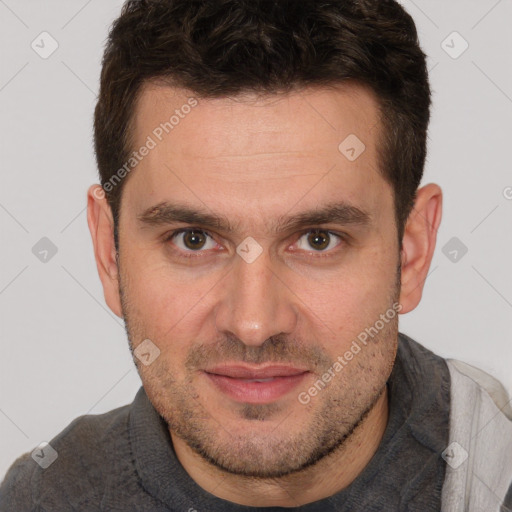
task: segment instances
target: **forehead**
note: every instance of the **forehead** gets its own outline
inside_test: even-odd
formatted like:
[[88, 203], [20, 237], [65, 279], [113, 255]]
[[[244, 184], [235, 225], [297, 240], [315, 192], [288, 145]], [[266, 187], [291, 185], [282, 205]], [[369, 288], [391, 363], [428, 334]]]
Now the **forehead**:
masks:
[[347, 84], [334, 88], [310, 88], [285, 94], [265, 95], [247, 94], [229, 97], [203, 99], [186, 90], [146, 83], [141, 92], [134, 113], [133, 149], [137, 150], [151, 141], [152, 148], [130, 176], [124, 193], [138, 210], [180, 197], [189, 203], [231, 214], [230, 207], [256, 215], [276, 213], [299, 202], [311, 208], [318, 206], [318, 201], [331, 202], [341, 199], [375, 213], [385, 200], [389, 203], [393, 192], [378, 170], [377, 145], [380, 127], [378, 103], [373, 94], [362, 86]]
[[[377, 99], [369, 89], [353, 83], [341, 84], [335, 87], [301, 89], [287, 94], [258, 95], [254, 93], [245, 93], [232, 97], [210, 98], [196, 98], [194, 93], [181, 89], [146, 83], [142, 88], [135, 106], [135, 139], [140, 141], [160, 126], [170, 121], [172, 134], [175, 144], [174, 150], [185, 155], [192, 154], [196, 157], [226, 157], [238, 155], [237, 151], [243, 150], [247, 157], [264, 149], [282, 151], [320, 149], [325, 150], [329, 144], [337, 147], [340, 135], [352, 133], [371, 143], [379, 127]], [[198, 102], [198, 107], [190, 108], [191, 98]], [[237, 130], [241, 124], [244, 130]], [[194, 137], [190, 138], [192, 130]]]

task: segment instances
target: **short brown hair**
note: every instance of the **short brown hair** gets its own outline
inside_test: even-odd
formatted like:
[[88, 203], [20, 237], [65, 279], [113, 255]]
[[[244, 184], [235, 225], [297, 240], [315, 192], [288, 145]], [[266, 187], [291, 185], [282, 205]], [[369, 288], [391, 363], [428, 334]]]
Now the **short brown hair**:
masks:
[[[378, 146], [380, 172], [393, 187], [396, 222], [401, 246], [404, 227], [412, 208], [424, 169], [431, 98], [425, 55], [420, 48], [415, 25], [409, 14], [394, 0], [128, 0], [111, 28], [103, 57], [99, 98], [95, 109], [94, 128], [95, 154], [103, 187], [129, 158], [135, 105], [143, 82], [158, 79], [191, 91], [199, 97], [212, 98], [251, 92], [270, 94], [311, 86], [328, 86], [347, 81], [354, 81], [369, 87], [380, 102], [381, 135]], [[117, 226], [123, 181], [106, 193]]]

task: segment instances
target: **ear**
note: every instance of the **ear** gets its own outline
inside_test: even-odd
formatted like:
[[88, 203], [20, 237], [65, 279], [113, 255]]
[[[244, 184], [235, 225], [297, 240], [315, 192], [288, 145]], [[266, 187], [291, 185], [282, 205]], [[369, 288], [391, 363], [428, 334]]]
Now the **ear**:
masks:
[[403, 314], [413, 310], [420, 302], [424, 285], [435, 249], [437, 234], [442, 215], [442, 190], [437, 184], [428, 184], [418, 190], [414, 206], [406, 223], [402, 246], [401, 259], [402, 263], [401, 278], [402, 282], [400, 296], [400, 303], [403, 307], [399, 313]]
[[88, 189], [87, 200], [87, 214], [88, 224], [94, 247], [95, 258], [100, 279], [103, 287], [105, 300], [110, 309], [118, 316], [123, 318], [121, 303], [119, 292], [119, 278], [114, 239], [114, 226], [112, 212], [105, 196], [105, 192], [100, 185], [93, 185]]

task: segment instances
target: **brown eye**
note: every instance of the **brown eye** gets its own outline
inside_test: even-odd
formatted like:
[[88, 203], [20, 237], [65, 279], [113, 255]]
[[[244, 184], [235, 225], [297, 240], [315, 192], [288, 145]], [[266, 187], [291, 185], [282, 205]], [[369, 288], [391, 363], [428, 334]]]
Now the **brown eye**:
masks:
[[335, 234], [325, 230], [312, 230], [304, 234], [299, 240], [297, 244], [299, 248], [311, 252], [311, 249], [320, 252], [328, 252], [328, 249], [332, 249], [338, 245], [342, 239], [341, 236]]
[[205, 237], [204, 233], [197, 231], [191, 231], [184, 233], [183, 240], [186, 247], [193, 250], [201, 249], [204, 245], [206, 241], [206, 237]]
[[316, 231], [310, 233], [308, 237], [308, 242], [313, 249], [318, 250], [324, 250], [329, 244], [330, 240], [330, 236], [328, 233], [321, 231]]
[[184, 252], [190, 252], [192, 251], [199, 252], [205, 249], [213, 249], [216, 245], [210, 235], [204, 231], [191, 229], [181, 229], [174, 233], [170, 238], [175, 245]]

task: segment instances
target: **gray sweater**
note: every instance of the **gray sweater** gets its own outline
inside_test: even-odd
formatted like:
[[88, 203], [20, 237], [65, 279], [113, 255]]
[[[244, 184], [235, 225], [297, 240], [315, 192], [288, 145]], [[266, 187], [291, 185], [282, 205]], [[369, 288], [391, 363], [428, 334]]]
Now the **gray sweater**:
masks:
[[[387, 428], [378, 450], [363, 471], [349, 487], [326, 499], [297, 508], [262, 508], [242, 506], [216, 497], [199, 487], [190, 477], [178, 461], [165, 423], [153, 407], [142, 386], [132, 403], [101, 415], [88, 415], [77, 418], [38, 453], [41, 461], [50, 460], [54, 449], [59, 456], [44, 470], [28, 452], [13, 463], [0, 487], [0, 512], [121, 511], [238, 512], [288, 510], [307, 512], [438, 511], [481, 510], [501, 512], [512, 510], [512, 490], [506, 495], [512, 480], [512, 457], [506, 467], [496, 470], [501, 476], [483, 475], [492, 489], [492, 503], [488, 494], [476, 494], [468, 484], [474, 472], [471, 465], [484, 457], [492, 459], [493, 455], [476, 453], [471, 441], [473, 433], [453, 417], [454, 406], [460, 419], [475, 411], [475, 404], [458, 403], [470, 397], [459, 398], [460, 393], [480, 393], [480, 399], [472, 394], [472, 401], [483, 400], [484, 408], [496, 406], [483, 387], [465, 375], [451, 362], [447, 362], [401, 333], [397, 357], [388, 385], [390, 412]], [[512, 424], [497, 407], [501, 434], [512, 441]], [[488, 418], [487, 435], [496, 423], [496, 413], [494, 418]], [[492, 439], [503, 459], [503, 450], [498, 439]], [[471, 499], [476, 504], [478, 499], [483, 500], [484, 508], [474, 508]], [[471, 461], [468, 456], [462, 463], [466, 450], [471, 445]], [[494, 479], [500, 478], [507, 484], [500, 487]], [[453, 388], [454, 378], [458, 385], [457, 391]], [[461, 442], [452, 446], [455, 437]]]

